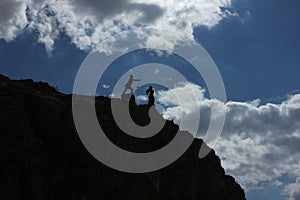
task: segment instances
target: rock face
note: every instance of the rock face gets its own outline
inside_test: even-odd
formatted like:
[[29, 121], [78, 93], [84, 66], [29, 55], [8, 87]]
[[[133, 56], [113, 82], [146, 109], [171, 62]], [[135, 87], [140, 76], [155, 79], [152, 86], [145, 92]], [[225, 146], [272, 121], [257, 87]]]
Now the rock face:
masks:
[[[220, 163], [220, 159], [216, 156], [213, 150], [203, 159], [198, 159], [198, 152], [203, 140], [195, 139], [189, 149], [176, 161], [167, 167], [151, 173], [135, 174], [120, 172], [105, 166], [90, 155], [80, 141], [73, 122], [71, 107], [71, 95], [61, 94], [47, 84], [42, 82], [36, 83], [30, 80], [14, 81], [0, 75], [0, 200], [24, 199], [53, 200], [59, 199], [70, 200], [118, 199], [156, 200], [161, 199], [194, 199], [217, 200], [238, 200], [245, 199], [244, 191], [235, 181], [233, 177], [226, 175]], [[110, 112], [110, 99], [103, 97], [96, 97], [96, 110], [101, 110], [98, 114], [99, 122], [105, 131], [107, 137], [117, 145], [125, 149], [137, 152], [146, 152], [160, 148], [168, 143], [174, 136], [178, 130], [178, 126], [168, 120], [160, 133], [148, 139], [137, 139], [123, 133], [116, 125]], [[130, 105], [131, 115], [137, 124], [144, 125], [149, 122], [147, 106], [136, 106], [133, 99]]]

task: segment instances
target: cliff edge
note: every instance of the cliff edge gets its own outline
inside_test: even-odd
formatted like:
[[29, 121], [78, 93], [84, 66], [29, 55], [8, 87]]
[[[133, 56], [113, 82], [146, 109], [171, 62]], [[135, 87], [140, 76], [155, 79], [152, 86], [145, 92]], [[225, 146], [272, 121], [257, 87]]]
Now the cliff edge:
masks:
[[[71, 95], [62, 94], [46, 83], [40, 82], [36, 83], [31, 80], [22, 80], [16, 81], [0, 75], [0, 200], [10, 199], [52, 200], [57, 199], [72, 200], [117, 199], [143, 200], [182, 199], [229, 200], [244, 200], [245, 196], [243, 189], [238, 185], [233, 177], [226, 175], [220, 161], [213, 150], [203, 159], [198, 159], [198, 151], [203, 142], [201, 139], [195, 139], [190, 147], [180, 158], [170, 165], [160, 170], [151, 173], [133, 174], [117, 171], [104, 165], [89, 154], [80, 140], [75, 128], [72, 115]], [[167, 144], [174, 136], [178, 130], [178, 126], [171, 121], [167, 121], [159, 134], [147, 139], [137, 139], [123, 133], [116, 125], [110, 111], [111, 99], [104, 97], [96, 97], [96, 110], [102, 111], [97, 113], [99, 122], [103, 128], [107, 137], [118, 146], [131, 151], [140, 152], [146, 152], [158, 149]], [[137, 106], [132, 99], [130, 105], [131, 115], [137, 124], [144, 125], [149, 123], [147, 106]]]

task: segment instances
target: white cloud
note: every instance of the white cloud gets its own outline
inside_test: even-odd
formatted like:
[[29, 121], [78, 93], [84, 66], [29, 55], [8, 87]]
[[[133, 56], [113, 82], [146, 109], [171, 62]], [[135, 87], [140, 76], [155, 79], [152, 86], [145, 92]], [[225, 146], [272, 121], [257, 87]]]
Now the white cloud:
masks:
[[278, 180], [274, 180], [276, 181], [271, 182], [271, 186], [272, 185], [276, 187], [279, 187], [284, 185], [284, 183]]
[[10, 41], [14, 39], [17, 35], [21, 33], [22, 31], [26, 26], [28, 22], [26, 16], [25, 9], [26, 11], [26, 5], [25, 1], [9, 0], [5, 0], [7, 1], [0, 1], [0, 38], [2, 38], [6, 40], [6, 41]]
[[[177, 124], [180, 120], [181, 109], [185, 113], [193, 112], [195, 105], [199, 105], [201, 116], [199, 134], [202, 138], [207, 129], [211, 116], [218, 117], [219, 113], [211, 113], [211, 107], [217, 105], [221, 107], [225, 105], [226, 113], [226, 119], [222, 134], [215, 148], [222, 161], [222, 164], [228, 173], [232, 175], [248, 190], [260, 187], [261, 183], [268, 183], [273, 186], [282, 186], [283, 183], [277, 180], [284, 175], [292, 177], [300, 177], [300, 94], [289, 96], [288, 99], [278, 104], [274, 104], [268, 103], [264, 105], [260, 105], [260, 100], [256, 100], [249, 102], [239, 102], [231, 101], [224, 103], [214, 99], [208, 99], [204, 97], [205, 92], [200, 86], [192, 85], [193, 91], [187, 89], [184, 84], [173, 89], [159, 92], [156, 98], [158, 102], [168, 107], [163, 112], [163, 116], [168, 119], [173, 119]], [[298, 178], [297, 183], [286, 186], [286, 190], [291, 195], [291, 199], [297, 199], [299, 194], [299, 182], [300, 178]], [[175, 90], [183, 95], [185, 107], [180, 106], [172, 93]], [[193, 101], [188, 97], [197, 92], [197, 98], [198, 102]]]
[[[193, 26], [203, 25], [210, 28], [218, 24], [222, 18], [233, 15], [229, 11], [223, 8], [230, 7], [232, 0], [184, 0], [180, 1], [170, 0], [166, 1], [154, 0], [117, 0], [113, 1], [105, 0], [50, 0], [46, 1], [28, 0], [2, 0], [0, 3], [0, 38], [11, 41], [25, 30], [31, 30], [38, 33], [38, 42], [45, 44], [46, 50], [51, 53], [55, 40], [60, 33], [63, 33], [70, 37], [71, 41], [80, 49], [87, 50], [109, 51], [98, 44], [105, 39], [112, 42], [114, 41], [113, 35], [123, 30], [146, 26], [157, 27], [188, 33], [191, 39], [192, 35]], [[137, 37], [148, 43], [158, 43], [171, 48], [179, 38], [169, 36], [171, 35], [156, 34], [152, 32], [141, 32], [141, 30], [135, 30]]]
[[158, 91], [156, 97], [157, 101], [164, 105], [171, 106], [178, 106], [181, 104], [180, 103], [177, 99], [176, 95], [180, 95], [177, 97], [180, 97], [182, 102], [190, 102], [192, 103], [191, 104], [187, 104], [183, 106], [187, 106], [184, 108], [185, 112], [191, 112], [194, 107], [195, 109], [194, 104], [198, 102], [191, 102], [195, 100], [195, 99], [199, 102], [203, 100], [204, 100], [204, 96], [205, 90], [199, 86], [194, 84], [186, 83], [180, 83], [174, 88], [169, 90], [163, 91]]
[[288, 185], [285, 187], [284, 192], [286, 192], [289, 196], [289, 200], [300, 200], [300, 178], [297, 178], [296, 182]]
[[111, 88], [110, 87], [110, 86], [106, 84], [104, 84], [101, 86], [105, 89]]
[[141, 102], [145, 102], [149, 100], [148, 99], [147, 95], [139, 95], [135, 97], [136, 100]]

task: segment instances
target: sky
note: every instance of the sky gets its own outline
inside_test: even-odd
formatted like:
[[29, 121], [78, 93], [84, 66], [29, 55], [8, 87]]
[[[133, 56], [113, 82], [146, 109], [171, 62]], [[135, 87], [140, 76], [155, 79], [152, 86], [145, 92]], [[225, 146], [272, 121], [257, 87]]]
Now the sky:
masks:
[[[202, 116], [211, 116], [209, 110], [214, 106], [227, 109], [224, 129], [215, 148], [227, 173], [233, 175], [246, 191], [246, 199], [283, 199], [300, 200], [300, 110], [299, 51], [300, 53], [299, 1], [293, 0], [201, 0], [179, 1], [171, 0], [163, 2], [158, 0], [122, 0], [110, 1], [80, 0], [66, 1], [55, 0], [45, 1], [27, 0], [23, 1], [13, 0], [0, 0], [0, 73], [14, 79], [23, 79], [30, 78], [36, 81], [44, 81], [66, 93], [71, 93], [77, 72], [83, 62], [90, 52], [114, 52], [119, 50], [114, 44], [114, 35], [124, 30], [131, 30], [141, 38], [141, 44], [158, 45], [165, 49], [172, 50], [174, 46], [186, 42], [174, 35], [155, 34], [133, 28], [148, 26], [159, 27], [185, 33], [189, 40], [195, 41], [202, 45], [218, 67], [225, 85], [227, 101], [223, 102], [216, 99], [210, 99], [206, 87], [195, 75], [185, 62], [175, 57], [169, 62], [162, 57], [157, 57], [162, 63], [180, 68], [192, 82], [193, 90], [197, 92], [197, 103], [200, 107]], [[156, 92], [156, 102], [169, 107], [163, 111], [164, 118], [180, 120], [179, 109], [187, 113], [193, 112], [191, 99], [184, 99], [188, 104], [184, 107], [173, 101], [172, 91], [179, 91], [185, 96], [189, 96], [186, 84], [179, 84], [173, 89]], [[133, 55], [129, 54], [116, 60], [115, 65], [127, 63], [128, 67], [151, 61], [147, 53], [141, 52]], [[108, 96], [114, 76], [108, 74], [104, 82], [98, 86]], [[119, 69], [115, 67], [111, 74], [125, 72], [127, 68]], [[205, 131], [208, 117], [204, 117], [201, 131]], [[107, 41], [108, 46], [100, 46], [103, 40]], [[132, 56], [139, 56], [135, 60]], [[143, 96], [138, 97], [143, 100]]]

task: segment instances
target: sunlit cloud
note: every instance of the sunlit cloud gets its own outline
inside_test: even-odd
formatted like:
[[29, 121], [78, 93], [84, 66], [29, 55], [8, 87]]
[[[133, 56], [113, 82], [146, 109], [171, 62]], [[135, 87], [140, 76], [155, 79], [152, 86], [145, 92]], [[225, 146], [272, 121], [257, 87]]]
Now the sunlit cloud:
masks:
[[[291, 95], [285, 100], [278, 104], [269, 103], [261, 105], [259, 98], [253, 101], [245, 102], [230, 101], [225, 103], [215, 99], [207, 99], [205, 96], [205, 90], [196, 85], [192, 85], [193, 90], [189, 89], [191, 84], [185, 85], [184, 84], [165, 91], [158, 91], [156, 96], [157, 102], [165, 107], [162, 113], [164, 118], [169, 119], [173, 119], [176, 123], [180, 122], [181, 113], [192, 113], [198, 104], [201, 113], [199, 133], [198, 136], [203, 137], [213, 114], [217, 118], [219, 113], [211, 113], [211, 107], [214, 105], [224, 106], [226, 110], [226, 119], [222, 134], [218, 142], [214, 148], [221, 159], [226, 172], [234, 176], [237, 180], [247, 190], [258, 188], [261, 183], [268, 183], [273, 186], [280, 187], [287, 183], [278, 182], [278, 178], [287, 175], [291, 177], [300, 177], [300, 94]], [[297, 199], [299, 192], [298, 188], [300, 179], [298, 178], [296, 183], [285, 186], [285, 191], [292, 197], [289, 199]], [[181, 106], [174, 95], [174, 91], [181, 93], [184, 98], [185, 105]], [[197, 93], [197, 102], [188, 97]]]
[[0, 38], [10, 41], [25, 31], [33, 31], [37, 33], [37, 42], [44, 44], [47, 51], [51, 53], [56, 39], [62, 33], [68, 36], [71, 40], [78, 48], [83, 50], [108, 51], [114, 49], [105, 49], [101, 45], [101, 41], [114, 42], [114, 35], [125, 30], [133, 30], [141, 41], [148, 43], [155, 43], [164, 41], [163, 45], [171, 48], [180, 38], [152, 33], [134, 28], [148, 26], [183, 32], [193, 38], [193, 27], [202, 25], [210, 28], [218, 24], [223, 18], [235, 15], [227, 9], [231, 6], [231, 0], [186, 0], [180, 1], [170, 0], [166, 1], [150, 0], [118, 0], [114, 1], [104, 0], [53, 0], [45, 1], [27, 0], [23, 1], [17, 0], [3, 0], [0, 4]]

